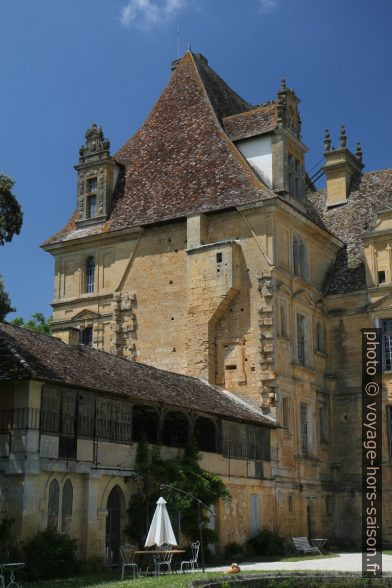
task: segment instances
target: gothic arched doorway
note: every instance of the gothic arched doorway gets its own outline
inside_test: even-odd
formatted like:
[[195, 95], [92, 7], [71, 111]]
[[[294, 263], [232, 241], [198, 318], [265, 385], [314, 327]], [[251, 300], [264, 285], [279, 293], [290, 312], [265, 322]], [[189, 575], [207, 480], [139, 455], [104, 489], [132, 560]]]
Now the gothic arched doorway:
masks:
[[110, 492], [107, 503], [107, 510], [108, 512], [106, 522], [106, 546], [107, 562], [108, 566], [112, 566], [118, 564], [119, 560], [119, 548], [121, 544], [121, 492], [117, 485]]

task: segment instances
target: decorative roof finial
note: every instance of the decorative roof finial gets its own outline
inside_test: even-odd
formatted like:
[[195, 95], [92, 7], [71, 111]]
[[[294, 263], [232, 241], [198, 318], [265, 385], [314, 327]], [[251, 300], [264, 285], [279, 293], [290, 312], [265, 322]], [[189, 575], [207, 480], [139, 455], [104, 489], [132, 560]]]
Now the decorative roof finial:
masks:
[[324, 145], [324, 150], [326, 151], [330, 151], [331, 147], [331, 143], [330, 134], [328, 129], [325, 130]]
[[356, 147], [356, 156], [359, 161], [362, 162], [362, 159], [363, 155], [361, 147], [360, 142], [357, 142]]
[[286, 81], [283, 77], [281, 80], [280, 90], [278, 91], [283, 92], [285, 92], [287, 89], [286, 85]]
[[100, 153], [106, 153], [109, 157], [110, 144], [109, 140], [105, 138], [102, 130], [102, 127], [98, 127], [96, 123], [92, 123], [91, 127], [86, 131], [85, 136], [85, 144], [81, 146], [79, 152], [81, 160], [90, 155], [94, 155]]
[[340, 137], [340, 147], [342, 148], [346, 148], [347, 137], [346, 136], [345, 126], [343, 125], [341, 126]]

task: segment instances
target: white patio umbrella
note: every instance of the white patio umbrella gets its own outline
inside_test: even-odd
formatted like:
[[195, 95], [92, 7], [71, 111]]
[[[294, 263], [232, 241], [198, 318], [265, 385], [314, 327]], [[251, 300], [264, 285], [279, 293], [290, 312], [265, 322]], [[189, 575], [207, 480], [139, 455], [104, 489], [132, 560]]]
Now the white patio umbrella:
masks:
[[166, 506], [166, 502], [164, 498], [160, 497], [157, 502], [157, 506], [152, 520], [145, 544], [145, 547], [149, 547], [155, 545], [160, 546], [164, 544], [177, 545], [177, 543]]

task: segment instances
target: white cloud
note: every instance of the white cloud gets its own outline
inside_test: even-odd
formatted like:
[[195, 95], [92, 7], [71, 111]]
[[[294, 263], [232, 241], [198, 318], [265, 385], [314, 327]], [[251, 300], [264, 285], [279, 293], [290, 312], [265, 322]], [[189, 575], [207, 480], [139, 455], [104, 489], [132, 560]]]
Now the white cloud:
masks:
[[121, 13], [120, 20], [123, 25], [128, 27], [135, 26], [142, 28], [149, 28], [155, 25], [163, 24], [176, 17], [186, 6], [188, 0], [128, 0], [127, 4], [121, 8]]
[[263, 12], [270, 12], [274, 10], [277, 6], [278, 4], [278, 0], [259, 0], [259, 4]]

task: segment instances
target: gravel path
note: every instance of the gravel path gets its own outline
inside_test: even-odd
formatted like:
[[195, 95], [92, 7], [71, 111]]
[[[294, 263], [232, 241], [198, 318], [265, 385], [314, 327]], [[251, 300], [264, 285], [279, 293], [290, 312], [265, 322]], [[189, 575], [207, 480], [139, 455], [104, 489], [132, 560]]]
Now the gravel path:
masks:
[[[302, 570], [325, 571], [343, 571], [361, 572], [362, 566], [362, 553], [342, 553], [333, 558], [314, 559], [310, 556], [303, 560], [294, 562], [277, 562], [245, 563], [240, 564], [241, 570], [259, 570], [268, 571], [272, 570], [289, 571]], [[392, 572], [392, 555], [383, 555], [383, 572]], [[211, 567], [206, 571], [216, 571], [220, 572], [225, 570], [229, 566], [222, 566], [220, 567]]]

